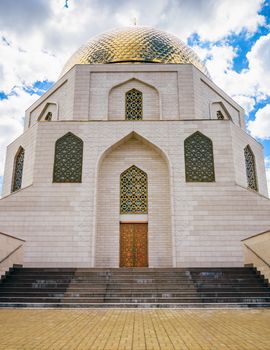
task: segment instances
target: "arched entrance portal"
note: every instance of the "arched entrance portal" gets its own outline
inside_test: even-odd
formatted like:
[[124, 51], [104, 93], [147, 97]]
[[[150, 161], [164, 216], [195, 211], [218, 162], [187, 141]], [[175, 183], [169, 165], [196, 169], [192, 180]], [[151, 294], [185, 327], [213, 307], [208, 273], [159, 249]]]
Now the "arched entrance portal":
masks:
[[[148, 207], [148, 179], [147, 175], [144, 171], [133, 165], [123, 172], [120, 176], [120, 221], [121, 219], [120, 228], [120, 267], [148, 267], [148, 225], [147, 221]], [[129, 217], [131, 214], [133, 218], [133, 222], [128, 222], [130, 221]], [[144, 224], [140, 222], [144, 220]]]
[[112, 146], [100, 162], [98, 172], [96, 227], [95, 252], [95, 267], [139, 266], [160, 267], [172, 267], [172, 246], [169, 173], [168, 164], [162, 152], [150, 143], [135, 133], [133, 133], [116, 145]]

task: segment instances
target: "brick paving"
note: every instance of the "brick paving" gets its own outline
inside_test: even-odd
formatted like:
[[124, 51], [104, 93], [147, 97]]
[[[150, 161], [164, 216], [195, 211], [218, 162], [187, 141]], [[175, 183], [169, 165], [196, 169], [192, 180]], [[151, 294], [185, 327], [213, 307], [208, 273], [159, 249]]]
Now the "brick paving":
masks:
[[88, 349], [101, 350], [141, 350], [145, 349], [150, 350], [162, 349], [167, 350], [173, 349], [180, 350], [220, 350], [224, 349], [239, 350], [270, 350], [270, 310], [265, 309], [241, 310], [211, 310], [207, 309], [185, 310], [152, 309], [134, 310], [100, 309], [84, 310], [80, 309], [66, 310], [39, 310], [2, 309], [0, 313], [0, 350], [30, 350], [34, 349], [43, 350], [56, 350], [60, 349], [69, 350], [75, 349], [82, 350]]

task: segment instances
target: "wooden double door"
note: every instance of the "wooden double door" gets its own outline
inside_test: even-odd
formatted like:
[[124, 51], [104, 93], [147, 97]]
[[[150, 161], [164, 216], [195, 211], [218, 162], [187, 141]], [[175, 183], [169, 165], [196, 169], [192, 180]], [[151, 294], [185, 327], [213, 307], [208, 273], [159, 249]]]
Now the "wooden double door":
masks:
[[148, 267], [148, 223], [120, 223], [120, 267]]

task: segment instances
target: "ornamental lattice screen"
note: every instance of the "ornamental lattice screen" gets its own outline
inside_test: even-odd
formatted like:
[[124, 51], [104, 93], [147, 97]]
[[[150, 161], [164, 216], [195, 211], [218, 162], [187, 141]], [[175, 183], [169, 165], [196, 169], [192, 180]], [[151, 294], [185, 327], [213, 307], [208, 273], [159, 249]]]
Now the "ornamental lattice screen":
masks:
[[212, 141], [200, 132], [196, 132], [184, 140], [185, 162], [186, 182], [211, 182], [215, 181], [214, 164], [213, 150]]
[[255, 158], [253, 153], [249, 145], [247, 145], [244, 150], [245, 162], [246, 168], [246, 172], [247, 178], [248, 188], [250, 188], [257, 191], [258, 189], [257, 182], [256, 169]]
[[14, 169], [12, 187], [12, 192], [16, 191], [20, 189], [22, 185], [23, 169], [24, 160], [25, 150], [21, 147], [20, 147], [15, 157], [14, 165]]
[[142, 119], [143, 107], [142, 109], [143, 101], [142, 92], [139, 91], [135, 89], [132, 89], [127, 92], [126, 93], [125, 97], [126, 115], [126, 120], [142, 120]]
[[122, 173], [120, 177], [120, 214], [147, 214], [148, 210], [148, 182], [147, 175], [145, 172], [133, 165]]
[[56, 141], [55, 148], [54, 173], [53, 171], [53, 182], [64, 183], [77, 183], [81, 182], [82, 174], [83, 147], [83, 141], [79, 138], [70, 132], [65, 135]]

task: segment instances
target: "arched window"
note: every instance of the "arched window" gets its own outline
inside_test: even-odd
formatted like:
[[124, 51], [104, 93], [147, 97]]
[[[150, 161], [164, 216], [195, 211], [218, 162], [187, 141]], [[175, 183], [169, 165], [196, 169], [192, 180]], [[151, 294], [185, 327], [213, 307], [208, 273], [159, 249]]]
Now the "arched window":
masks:
[[12, 187], [12, 192], [19, 190], [21, 188], [22, 184], [23, 169], [24, 159], [25, 150], [21, 147], [20, 147], [17, 152], [16, 157], [15, 155], [14, 166], [13, 176]]
[[247, 145], [244, 150], [245, 161], [246, 169], [247, 180], [248, 188], [250, 188], [257, 191], [258, 190], [256, 173], [256, 169], [255, 158], [253, 153], [249, 145]]
[[135, 89], [132, 89], [127, 92], [126, 93], [125, 97], [126, 113], [126, 119], [129, 120], [141, 120], [142, 118], [142, 92], [139, 91]]
[[148, 210], [148, 203], [147, 186], [147, 175], [145, 172], [133, 165], [122, 173], [120, 176], [120, 214], [147, 214]]
[[82, 174], [83, 145], [83, 141], [79, 138], [70, 132], [65, 135], [56, 141], [55, 148], [54, 173], [53, 171], [53, 182], [63, 183], [76, 183], [81, 182]]
[[197, 131], [186, 139], [185, 138], [184, 144], [185, 158], [185, 162], [186, 182], [211, 182], [215, 181], [214, 165], [213, 150], [212, 142], [209, 138]]
[[45, 121], [51, 121], [52, 119], [52, 112], [48, 112], [45, 117]]

